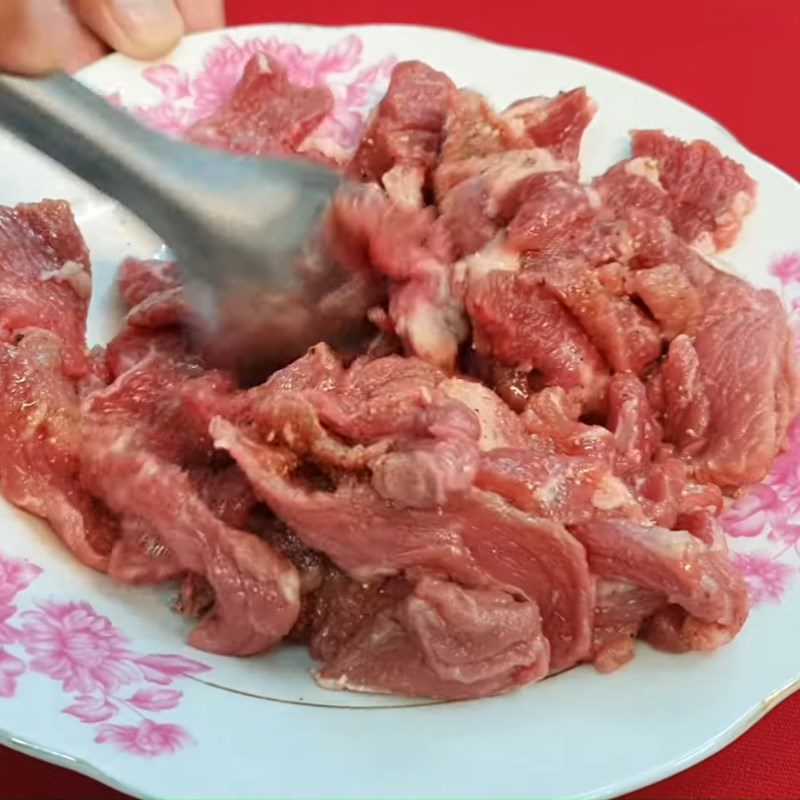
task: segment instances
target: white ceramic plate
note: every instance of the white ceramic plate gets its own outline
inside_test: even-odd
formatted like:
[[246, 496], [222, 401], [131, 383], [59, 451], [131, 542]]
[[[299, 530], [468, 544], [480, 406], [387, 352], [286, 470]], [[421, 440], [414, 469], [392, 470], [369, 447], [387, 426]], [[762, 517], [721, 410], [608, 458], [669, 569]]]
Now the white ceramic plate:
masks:
[[[642, 646], [633, 664], [606, 678], [585, 666], [508, 696], [468, 703], [430, 704], [322, 691], [310, 679], [308, 655], [296, 648], [255, 660], [227, 659], [193, 651], [184, 644], [186, 628], [161, 594], [121, 587], [73, 563], [42, 524], [0, 502], [0, 739], [14, 747], [85, 773], [135, 795], [166, 798], [337, 797], [513, 798], [524, 797], [609, 797], [676, 773], [729, 743], [795, 687], [800, 679], [800, 582], [794, 580], [800, 560], [800, 430], [770, 478], [727, 515], [726, 526], [757, 603], [749, 622], [734, 644], [711, 656], [658, 654]], [[174, 132], [221, 101], [253, 51], [267, 50], [286, 64], [295, 80], [329, 83], [337, 95], [336, 117], [327, 132], [345, 146], [357, 135], [368, 109], [382, 93], [393, 59], [422, 58], [502, 105], [517, 98], [585, 85], [601, 108], [585, 140], [583, 162], [589, 175], [625, 155], [627, 129], [659, 126], [683, 138], [706, 138], [743, 164], [760, 183], [760, 202], [738, 246], [725, 257], [730, 267], [757, 283], [775, 287], [793, 309], [800, 299], [800, 186], [746, 150], [711, 119], [658, 91], [609, 71], [561, 56], [508, 48], [440, 30], [391, 26], [328, 29], [299, 26], [262, 26], [196, 36], [185, 41], [164, 65], [148, 68], [115, 55], [84, 71], [85, 81], [155, 124]], [[90, 327], [92, 341], [107, 341], [117, 323], [111, 283], [117, 262], [126, 254], [151, 256], [160, 244], [134, 219], [28, 148], [0, 139], [0, 203], [55, 197], [70, 199], [92, 251], [96, 280]]]

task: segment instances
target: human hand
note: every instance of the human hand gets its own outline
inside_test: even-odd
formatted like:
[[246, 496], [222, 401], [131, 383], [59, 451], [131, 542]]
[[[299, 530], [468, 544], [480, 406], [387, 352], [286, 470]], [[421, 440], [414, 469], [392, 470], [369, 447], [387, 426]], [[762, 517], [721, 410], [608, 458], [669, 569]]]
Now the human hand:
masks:
[[60, 68], [73, 71], [114, 49], [135, 58], [150, 59], [162, 56], [175, 46], [184, 33], [224, 26], [224, 0], [0, 0], [0, 70], [34, 74]]

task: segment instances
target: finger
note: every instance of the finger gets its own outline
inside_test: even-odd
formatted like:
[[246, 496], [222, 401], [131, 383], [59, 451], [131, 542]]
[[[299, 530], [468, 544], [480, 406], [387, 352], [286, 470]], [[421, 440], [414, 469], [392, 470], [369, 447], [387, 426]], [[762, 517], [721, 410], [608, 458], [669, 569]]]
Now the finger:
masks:
[[108, 54], [109, 50], [105, 44], [88, 29], [82, 26], [76, 27], [73, 37], [73, 45], [68, 52], [61, 66], [65, 71], [74, 72]]
[[0, 69], [31, 74], [47, 72], [59, 67], [72, 71], [97, 59], [105, 53], [106, 49], [98, 39], [80, 23], [62, 0], [4, 0], [0, 5]]
[[62, 60], [60, 68], [71, 73], [77, 71], [108, 54], [109, 50], [99, 39], [86, 28], [81, 27], [75, 32], [73, 45]]
[[82, 22], [113, 49], [135, 58], [152, 59], [166, 54], [177, 44], [184, 31], [183, 19], [173, 0], [72, 0], [72, 5]]
[[[9, 71], [34, 74], [50, 71], [63, 65], [71, 39], [69, 29], [76, 24], [59, 0], [3, 0], [0, 4], [0, 68]], [[56, 16], [56, 24], [50, 24], [47, 19]]]
[[210, 30], [225, 27], [225, 15], [224, 0], [175, 0], [177, 6], [183, 17], [187, 32], [194, 32]]

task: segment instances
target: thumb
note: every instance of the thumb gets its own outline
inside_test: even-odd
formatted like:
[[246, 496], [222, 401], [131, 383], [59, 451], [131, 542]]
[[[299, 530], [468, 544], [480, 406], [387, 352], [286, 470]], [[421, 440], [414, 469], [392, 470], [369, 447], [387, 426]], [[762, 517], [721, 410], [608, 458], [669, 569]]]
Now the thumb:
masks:
[[152, 59], [164, 55], [176, 45], [184, 32], [183, 19], [173, 0], [71, 0], [75, 11], [84, 24], [113, 49], [135, 58]]

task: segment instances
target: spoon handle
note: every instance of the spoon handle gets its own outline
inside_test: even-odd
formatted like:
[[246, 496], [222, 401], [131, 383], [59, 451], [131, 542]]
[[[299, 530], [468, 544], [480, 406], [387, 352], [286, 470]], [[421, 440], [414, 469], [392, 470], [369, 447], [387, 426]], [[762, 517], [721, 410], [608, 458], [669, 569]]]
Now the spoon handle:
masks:
[[170, 199], [164, 195], [169, 185], [159, 178], [168, 162], [172, 142], [148, 130], [74, 79], [61, 71], [42, 77], [28, 77], [0, 74], [0, 125], [52, 158], [105, 194], [119, 201], [150, 224], [163, 215], [165, 209], [157, 207]]
[[312, 163], [280, 158], [251, 159], [169, 139], [148, 129], [62, 71], [41, 77], [22, 77], [0, 73], [0, 124], [101, 191], [130, 209], [167, 243], [186, 269], [209, 282], [253, 281], [262, 285], [287, 286], [296, 281], [289, 256], [304, 242], [339, 181], [337, 173]]
[[218, 223], [224, 220], [219, 212], [218, 194], [236, 177], [225, 174], [230, 162], [219, 163], [221, 157], [204, 149], [176, 142], [148, 129], [64, 72], [56, 72], [42, 77], [26, 77], [0, 73], [0, 125], [56, 161], [106, 195], [126, 206], [172, 247], [173, 251], [193, 269], [205, 269], [208, 278], [218, 277], [227, 243], [219, 239]]
[[341, 179], [335, 170], [294, 157], [247, 157], [169, 139], [147, 129], [63, 72], [31, 78], [0, 74], [0, 124], [108, 196], [126, 206], [164, 240], [181, 266], [188, 301], [216, 340], [231, 342], [231, 361], [252, 362], [256, 355], [282, 363], [318, 340], [342, 333], [340, 320], [320, 317], [313, 308], [320, 286], [350, 279], [344, 274], [321, 275], [327, 264], [304, 257], [309, 239], [316, 245], [321, 217]]

